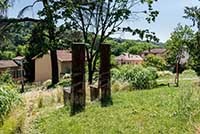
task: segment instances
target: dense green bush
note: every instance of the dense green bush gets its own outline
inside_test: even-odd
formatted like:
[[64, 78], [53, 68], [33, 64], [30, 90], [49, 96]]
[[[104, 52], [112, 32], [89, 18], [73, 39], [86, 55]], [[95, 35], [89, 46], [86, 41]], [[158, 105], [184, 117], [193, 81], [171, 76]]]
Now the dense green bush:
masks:
[[160, 56], [150, 55], [149, 55], [145, 57], [144, 60], [144, 65], [146, 66], [150, 66], [155, 67], [159, 70], [164, 70], [166, 67], [166, 62], [164, 58]]
[[4, 72], [0, 75], [0, 84], [7, 83], [8, 84], [12, 84], [13, 82], [13, 80], [11, 74], [6, 71]]
[[14, 58], [16, 55], [17, 54], [13, 51], [2, 51], [4, 52], [0, 51], [0, 59], [2, 60], [6, 60]]
[[155, 68], [151, 67], [145, 68], [142, 66], [136, 66], [128, 65], [124, 65], [117, 69], [113, 69], [112, 71], [113, 77], [115, 80], [126, 81], [127, 81], [132, 84], [133, 88], [138, 89], [147, 89], [152, 88], [156, 86], [156, 80], [158, 76], [157, 75], [157, 70]]
[[17, 105], [20, 101], [20, 98], [17, 92], [15, 92], [17, 91], [12, 89], [13, 87], [12, 85], [8, 85], [6, 86], [0, 87], [0, 125], [4, 123], [3, 122], [8, 113], [12, 110], [13, 107]]

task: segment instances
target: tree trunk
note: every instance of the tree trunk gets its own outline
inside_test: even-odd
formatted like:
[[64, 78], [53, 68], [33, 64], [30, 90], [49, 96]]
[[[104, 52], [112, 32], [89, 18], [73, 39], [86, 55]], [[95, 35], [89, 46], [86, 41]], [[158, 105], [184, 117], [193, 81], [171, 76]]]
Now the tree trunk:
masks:
[[92, 84], [93, 80], [93, 75], [92, 64], [92, 60], [88, 60], [88, 80], [89, 84]]
[[58, 67], [57, 54], [56, 50], [51, 50], [50, 52], [51, 56], [51, 60], [52, 72], [52, 85], [54, 85], [58, 83], [59, 81]]
[[56, 48], [55, 33], [56, 25], [55, 27], [53, 16], [53, 12], [50, 7], [49, 2], [49, 0], [42, 0], [44, 8], [45, 8], [46, 12], [45, 11], [46, 15], [45, 13], [47, 20], [47, 24], [45, 24], [49, 27], [48, 28], [50, 47], [51, 62], [52, 72], [52, 85], [54, 85], [58, 83], [59, 81], [58, 67], [57, 54]]
[[90, 85], [93, 84], [93, 73], [94, 75], [93, 71], [90, 70], [88, 73], [88, 81]]
[[178, 88], [179, 86], [179, 63], [180, 62], [176, 63], [176, 76], [175, 83]]

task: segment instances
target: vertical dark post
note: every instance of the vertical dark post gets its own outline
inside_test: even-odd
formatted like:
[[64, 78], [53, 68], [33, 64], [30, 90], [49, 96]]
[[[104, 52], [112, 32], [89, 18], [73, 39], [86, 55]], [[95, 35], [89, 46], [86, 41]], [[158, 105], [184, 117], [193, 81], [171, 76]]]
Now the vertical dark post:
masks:
[[177, 61], [176, 66], [176, 81], [175, 82], [177, 87], [179, 87], [179, 63]]
[[108, 44], [101, 44], [100, 47], [100, 74], [99, 79], [101, 91], [101, 102], [102, 106], [106, 106], [112, 104], [111, 95], [111, 86], [110, 69], [111, 68], [110, 59], [111, 54], [110, 45]]
[[71, 114], [73, 115], [84, 110], [85, 106], [86, 93], [85, 88], [85, 75], [84, 77], [85, 71], [85, 45], [80, 43], [77, 43], [72, 45], [72, 75], [71, 96]]
[[21, 64], [21, 93], [24, 93], [24, 58], [20, 60]]

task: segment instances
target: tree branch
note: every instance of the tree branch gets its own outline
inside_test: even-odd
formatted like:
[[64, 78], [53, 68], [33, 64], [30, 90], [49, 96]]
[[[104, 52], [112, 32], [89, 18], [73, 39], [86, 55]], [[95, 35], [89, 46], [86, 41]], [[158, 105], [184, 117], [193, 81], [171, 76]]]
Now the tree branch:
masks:
[[18, 18], [20, 19], [16, 18], [8, 18], [0, 19], [0, 24], [3, 23], [13, 23], [26, 22], [38, 22], [36, 23], [40, 22], [44, 22], [44, 20], [30, 18], [26, 17], [27, 18]]

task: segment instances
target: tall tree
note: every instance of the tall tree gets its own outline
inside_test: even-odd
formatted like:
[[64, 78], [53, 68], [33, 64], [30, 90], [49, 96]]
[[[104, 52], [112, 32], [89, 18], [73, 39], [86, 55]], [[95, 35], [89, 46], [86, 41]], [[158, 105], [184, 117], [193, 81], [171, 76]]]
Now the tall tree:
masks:
[[[148, 17], [146, 18], [148, 22], [154, 21], [156, 16], [158, 15], [158, 12], [153, 10], [152, 6], [153, 0], [101, 0], [79, 1], [72, 1], [70, 6], [72, 10], [71, 14], [70, 14], [64, 10], [66, 7], [64, 0], [53, 3], [61, 7], [60, 11], [61, 15], [64, 19], [68, 27], [69, 23], [71, 23], [72, 28], [75, 30], [81, 31], [83, 35], [83, 39], [86, 44], [86, 52], [88, 64], [88, 80], [91, 85], [93, 80], [93, 75], [96, 70], [96, 66], [99, 55], [99, 49], [101, 44], [112, 34], [118, 31], [130, 31], [134, 33], [140, 33], [140, 37], [144, 37], [145, 32], [149, 33], [145, 37], [149, 38], [156, 37], [150, 35], [148, 30], [140, 31], [142, 30], [133, 30], [129, 27], [124, 28], [120, 27], [123, 22], [134, 17], [138, 13], [142, 13], [147, 14]], [[149, 8], [147, 11], [134, 11], [134, 7], [140, 4], [147, 4]]]
[[44, 8], [44, 12], [46, 17], [45, 19], [47, 23], [47, 27], [49, 36], [50, 50], [51, 58], [52, 74], [52, 84], [57, 84], [59, 81], [58, 67], [57, 54], [57, 50], [56, 45], [57, 47], [55, 33], [56, 29], [55, 20], [53, 16], [54, 11], [53, 10], [50, 6], [49, 4], [49, 0], [42, 0], [42, 1]]
[[[178, 24], [178, 25], [171, 34], [171, 36], [169, 40], [167, 40], [166, 45], [165, 43], [167, 50], [166, 59], [169, 65], [173, 65], [172, 66], [176, 64], [178, 59], [178, 64], [180, 64], [181, 57], [182, 58], [184, 58], [184, 51], [189, 52], [189, 50], [188, 49], [194, 36], [194, 31], [190, 28], [192, 27], [186, 26], [188, 25], [183, 26], [180, 24]], [[179, 59], [176, 58], [180, 57], [179, 58]]]
[[179, 24], [178, 23], [177, 29], [176, 27], [174, 31], [171, 35], [170, 40], [167, 41], [166, 46], [168, 50], [166, 55], [169, 66], [170, 64], [173, 68], [174, 65], [174, 72], [176, 72], [176, 76], [175, 80], [176, 86], [179, 86], [179, 73], [181, 73], [185, 68], [184, 61], [185, 63], [187, 59], [188, 61], [188, 57], [186, 57], [188, 53], [188, 49], [190, 45], [194, 35], [193, 30], [188, 26], [187, 25], [183, 26]]
[[196, 6], [194, 7], [186, 7], [185, 10], [185, 16], [183, 16], [187, 19], [193, 20], [192, 21], [193, 23], [194, 24], [192, 25], [197, 27], [197, 31], [195, 35], [195, 39], [191, 45], [190, 48], [190, 54], [192, 57], [193, 64], [192, 67], [196, 72], [199, 77], [200, 75], [200, 52], [199, 54], [200, 48], [200, 8]]
[[39, 22], [41, 21], [36, 19], [30, 18], [19, 18], [21, 19], [15, 18], [8, 18], [7, 13], [8, 7], [12, 6], [14, 2], [14, 0], [4, 0], [0, 1], [0, 46], [2, 51], [5, 48], [8, 41], [12, 40], [12, 37], [10, 33], [13, 33], [10, 31], [16, 28], [18, 24], [16, 23], [23, 22]]
[[[48, 44], [47, 48], [50, 49], [51, 60], [52, 74], [52, 83], [53, 85], [58, 83], [59, 81], [58, 67], [57, 58], [57, 49], [58, 44], [56, 40], [56, 23], [57, 19], [55, 10], [52, 5], [51, 5], [49, 0], [36, 0], [33, 4], [26, 7], [21, 10], [18, 17], [21, 17], [26, 9], [31, 8], [37, 3], [40, 2], [42, 2], [43, 6], [43, 10], [39, 11], [38, 13], [40, 17], [44, 17], [44, 19], [42, 19], [42, 21], [41, 25], [38, 25], [38, 27], [41, 26], [41, 29], [39, 30], [47, 30], [48, 35], [47, 33], [46, 37], [47, 36], [49, 40], [49, 46]], [[41, 31], [40, 33], [44, 33], [43, 34], [45, 33]]]

